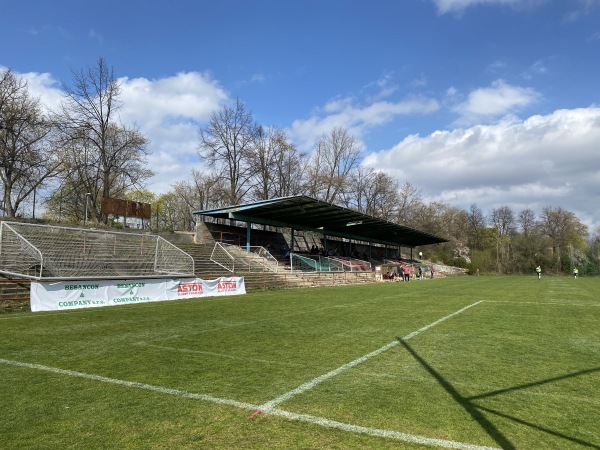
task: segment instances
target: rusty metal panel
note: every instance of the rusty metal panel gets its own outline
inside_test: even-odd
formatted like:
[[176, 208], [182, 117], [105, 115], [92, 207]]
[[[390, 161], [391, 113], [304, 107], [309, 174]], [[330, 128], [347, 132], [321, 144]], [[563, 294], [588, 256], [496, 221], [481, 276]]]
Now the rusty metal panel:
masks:
[[146, 203], [139, 202], [128, 200], [102, 197], [101, 204], [101, 214], [110, 214], [128, 217], [137, 217], [145, 219], [151, 219], [151, 205]]

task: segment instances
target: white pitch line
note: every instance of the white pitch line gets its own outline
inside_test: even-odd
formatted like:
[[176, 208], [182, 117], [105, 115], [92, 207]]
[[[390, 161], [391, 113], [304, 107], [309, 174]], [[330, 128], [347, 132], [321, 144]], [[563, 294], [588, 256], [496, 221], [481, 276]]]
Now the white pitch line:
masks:
[[324, 418], [310, 415], [292, 413], [278, 408], [274, 408], [268, 411], [269, 414], [297, 421], [306, 422], [329, 428], [339, 429], [348, 432], [352, 432], [407, 442], [446, 448], [450, 448], [464, 450], [501, 450], [501, 448], [482, 446], [461, 442], [427, 437], [389, 430], [372, 428], [355, 425], [339, 422]]
[[[488, 447], [448, 440], [432, 438], [389, 430], [372, 428], [343, 423], [316, 416], [294, 413], [275, 408], [268, 411], [272, 415], [292, 420], [315, 424], [324, 427], [373, 436], [426, 445], [463, 450], [501, 450], [494, 447]], [[81, 378], [128, 387], [152, 391], [164, 394], [199, 400], [236, 407], [242, 409], [254, 411], [258, 409], [257, 405], [190, 392], [142, 383], [128, 381], [75, 371], [56, 368], [48, 366], [3, 359], [0, 358], [0, 364], [4, 364], [19, 367], [44, 371], [69, 376]]]
[[[376, 350], [343, 365], [329, 372], [299, 386], [293, 390], [289, 391], [274, 399], [265, 403], [259, 407], [260, 410], [268, 413], [270, 409], [283, 402], [297, 395], [305, 392], [341, 373], [390, 349], [399, 344], [399, 340], [395, 340]], [[402, 340], [406, 341], [423, 332], [481, 303], [482, 299], [455, 312], [425, 326], [403, 337]]]
[[555, 306], [562, 306], [567, 307], [571, 306], [590, 307], [600, 307], [600, 303], [580, 303], [558, 302], [543, 302], [521, 301], [518, 302], [512, 301], [490, 300], [486, 300], [487, 303], [498, 303], [516, 305], [525, 305], [546, 306], [550, 305]]
[[201, 394], [196, 394], [185, 391], [167, 388], [143, 383], [127, 381], [76, 371], [62, 369], [41, 365], [3, 359], [0, 358], [0, 363], [14, 366], [40, 370], [53, 373], [92, 380], [96, 381], [158, 392], [160, 393], [174, 395], [187, 398], [207, 401], [215, 403], [233, 406], [245, 409], [255, 409], [256, 406], [246, 403], [233, 400], [219, 398]]

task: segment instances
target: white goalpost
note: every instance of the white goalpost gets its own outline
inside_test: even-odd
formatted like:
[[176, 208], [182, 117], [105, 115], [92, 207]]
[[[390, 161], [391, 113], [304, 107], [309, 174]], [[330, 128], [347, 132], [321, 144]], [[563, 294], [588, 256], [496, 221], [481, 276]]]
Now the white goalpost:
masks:
[[147, 234], [85, 229], [11, 222], [2, 222], [0, 226], [0, 272], [8, 275], [41, 280], [66, 279], [119, 278], [123, 277], [132, 278], [183, 277], [194, 276], [194, 261], [190, 255], [159, 236]]

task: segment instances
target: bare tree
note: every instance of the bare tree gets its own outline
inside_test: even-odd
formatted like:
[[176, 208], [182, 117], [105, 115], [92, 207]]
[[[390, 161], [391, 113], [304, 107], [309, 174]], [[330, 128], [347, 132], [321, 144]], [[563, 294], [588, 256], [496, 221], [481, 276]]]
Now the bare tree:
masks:
[[26, 82], [20, 79], [10, 70], [6, 69], [0, 72], [0, 176], [4, 189], [3, 199], [4, 209], [8, 217], [15, 217], [22, 202], [49, 180], [57, 176], [63, 167], [61, 159], [52, 139], [53, 125], [41, 108], [38, 100], [30, 97]]
[[228, 197], [228, 191], [221, 178], [213, 173], [207, 173], [193, 169], [190, 179], [177, 182], [172, 185], [170, 191], [156, 198], [154, 202], [153, 217], [151, 221], [152, 227], [161, 229], [190, 231], [195, 229], [196, 223], [196, 218], [193, 213], [195, 211], [226, 206]]
[[355, 209], [363, 213], [385, 220], [394, 220], [395, 213], [399, 200], [397, 181], [384, 172], [379, 171], [369, 168], [360, 166], [349, 175], [348, 190], [344, 196], [343, 204], [347, 207]]
[[493, 226], [497, 231], [500, 236], [507, 236], [513, 232], [514, 232], [515, 221], [514, 214], [512, 210], [509, 206], [504, 206], [492, 209], [491, 216], [491, 221]]
[[101, 197], [123, 196], [129, 188], [139, 188], [154, 173], [146, 167], [147, 141], [138, 129], [125, 127], [119, 120], [118, 111], [122, 105], [119, 100], [121, 87], [113, 72], [104, 59], [100, 58], [95, 66], [83, 70], [73, 71], [73, 87], [64, 86], [65, 97], [59, 117], [63, 125], [64, 146], [68, 151], [68, 160], [73, 171], [70, 179], [71, 185], [90, 194], [96, 217], [107, 223], [107, 215], [101, 216], [97, 208]]
[[228, 205], [227, 200], [227, 187], [222, 179], [216, 173], [210, 172], [204, 172], [194, 169], [191, 171], [192, 177], [189, 183], [190, 185], [192, 203], [195, 209], [201, 210], [204, 209], [222, 207]]
[[196, 218], [193, 214], [193, 211], [207, 209], [213, 207], [220, 207], [226, 205], [226, 188], [220, 184], [219, 177], [214, 174], [206, 174], [194, 169], [190, 180], [180, 181], [172, 185], [172, 190], [168, 193], [173, 195], [173, 200], [169, 203], [171, 208], [177, 208], [176, 215], [178, 218], [178, 230], [193, 230], [196, 225]]
[[306, 152], [301, 152], [291, 143], [286, 140], [281, 145], [281, 151], [277, 153], [275, 160], [275, 171], [272, 197], [284, 197], [294, 195], [299, 195], [305, 193], [306, 168], [308, 163], [308, 156]]
[[514, 214], [511, 208], [507, 206], [503, 206], [501, 207], [492, 209], [491, 214], [491, 220], [493, 227], [496, 231], [496, 258], [497, 270], [499, 273], [503, 271], [508, 262], [510, 251], [511, 237], [514, 233], [514, 229], [515, 223]]
[[305, 155], [298, 152], [294, 145], [289, 141], [284, 130], [274, 127], [258, 127], [253, 148], [249, 153], [248, 162], [250, 166], [253, 180], [252, 199], [260, 200], [291, 195], [299, 193], [301, 189], [303, 177], [302, 166]]
[[469, 234], [469, 246], [474, 248], [481, 249], [481, 233], [486, 224], [485, 216], [484, 216], [482, 211], [476, 204], [472, 204], [468, 212]]
[[328, 135], [324, 135], [318, 140], [308, 168], [308, 194], [325, 202], [334, 203], [347, 189], [350, 174], [358, 165], [361, 152], [361, 148], [357, 140], [344, 128], [336, 127]]
[[518, 213], [517, 224], [521, 227], [522, 232], [526, 235], [528, 235], [536, 225], [535, 213], [531, 209], [527, 208]]
[[398, 202], [395, 209], [396, 213], [396, 222], [400, 224], [415, 225], [414, 220], [415, 211], [419, 208], [422, 203], [421, 194], [421, 190], [408, 182], [406, 182], [398, 189]]
[[211, 118], [207, 126], [199, 130], [200, 145], [199, 150], [199, 155], [207, 164], [210, 168], [215, 170], [228, 184], [228, 203], [235, 204], [240, 202], [251, 188], [250, 179], [253, 174], [250, 162], [256, 139], [257, 129], [251, 113], [246, 111], [244, 104], [239, 98], [234, 108], [226, 105], [219, 110], [212, 113]]

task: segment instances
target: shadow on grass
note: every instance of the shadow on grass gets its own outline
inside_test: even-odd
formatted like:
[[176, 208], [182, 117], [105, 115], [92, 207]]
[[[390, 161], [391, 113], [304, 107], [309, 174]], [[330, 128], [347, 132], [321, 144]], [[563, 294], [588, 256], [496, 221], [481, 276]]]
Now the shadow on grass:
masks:
[[500, 417], [511, 420], [522, 425], [538, 430], [556, 437], [587, 447], [596, 449], [600, 449], [600, 446], [560, 433], [503, 413], [477, 405], [474, 400], [485, 398], [505, 393], [528, 388], [600, 371], [600, 367], [592, 369], [588, 369], [560, 376], [508, 388], [502, 389], [479, 395], [470, 397], [464, 397], [458, 392], [456, 388], [418, 354], [414, 351], [410, 345], [400, 338], [397, 338], [399, 342], [440, 385], [482, 428], [502, 449], [509, 450], [516, 449], [515, 445], [485, 416], [484, 412]]

